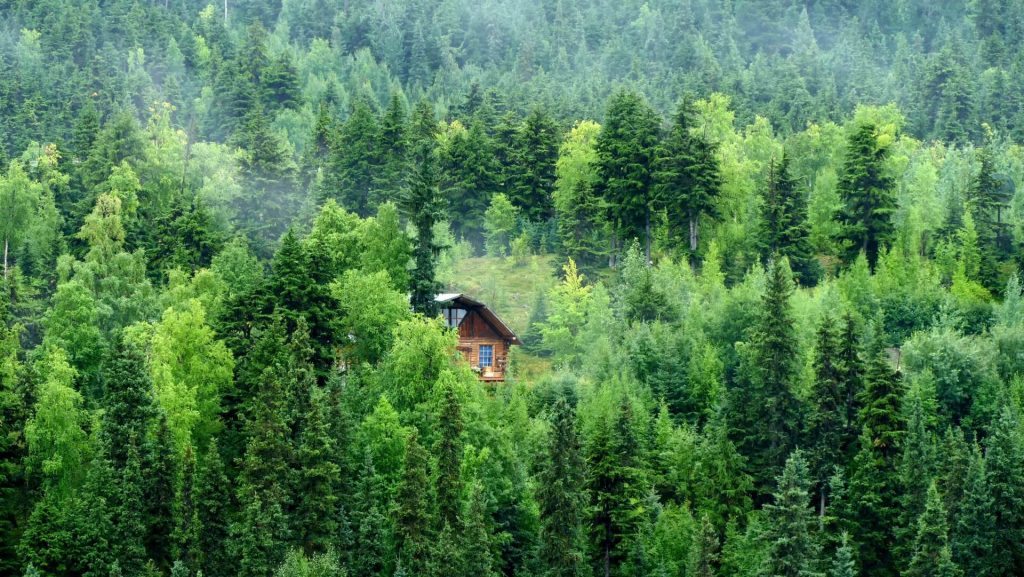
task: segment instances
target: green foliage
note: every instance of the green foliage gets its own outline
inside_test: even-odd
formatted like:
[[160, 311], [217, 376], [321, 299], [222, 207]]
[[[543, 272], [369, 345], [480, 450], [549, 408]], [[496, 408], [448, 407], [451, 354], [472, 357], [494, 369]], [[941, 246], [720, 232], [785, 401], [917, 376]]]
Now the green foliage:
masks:
[[869, 267], [873, 270], [880, 254], [888, 245], [894, 232], [891, 216], [895, 208], [895, 201], [892, 194], [894, 179], [886, 173], [885, 163], [889, 154], [889, 145], [874, 124], [862, 124], [850, 135], [838, 185], [838, 190], [844, 202], [844, 207], [838, 217], [844, 228], [840, 235], [845, 248], [847, 262], [851, 262], [862, 251], [866, 256]]

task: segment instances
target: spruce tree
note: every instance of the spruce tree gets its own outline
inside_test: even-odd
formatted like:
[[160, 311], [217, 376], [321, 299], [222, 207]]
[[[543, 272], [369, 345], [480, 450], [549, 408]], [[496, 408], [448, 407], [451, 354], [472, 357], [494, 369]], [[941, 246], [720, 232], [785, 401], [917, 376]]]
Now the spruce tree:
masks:
[[931, 431], [927, 430], [927, 422], [928, 417], [925, 413], [923, 393], [916, 385], [906, 396], [903, 410], [907, 417], [906, 432], [902, 442], [902, 459], [899, 470], [899, 500], [901, 504], [899, 512], [899, 520], [896, 534], [899, 540], [894, 546], [897, 559], [908, 559], [912, 553], [911, 549], [917, 528], [917, 521], [925, 509], [929, 482], [935, 478], [935, 441]]
[[340, 511], [338, 491], [341, 469], [335, 457], [340, 451], [331, 435], [327, 391], [315, 386], [309, 388], [309, 398], [306, 410], [302, 416], [296, 458], [298, 467], [296, 494], [299, 500], [295, 517], [296, 525], [296, 534], [308, 554], [320, 553], [330, 549], [338, 536], [338, 518]]
[[879, 142], [876, 125], [865, 123], [858, 127], [849, 138], [837, 189], [845, 204], [839, 214], [839, 221], [843, 227], [841, 238], [845, 243], [847, 263], [852, 263], [861, 251], [866, 256], [870, 269], [874, 270], [880, 253], [892, 239], [894, 228], [891, 218], [896, 206], [893, 194], [894, 182], [891, 176], [886, 174], [885, 163], [889, 153], [888, 146]]
[[199, 535], [199, 548], [202, 553], [198, 563], [200, 570], [209, 577], [228, 577], [234, 575], [235, 562], [228, 550], [229, 540], [229, 516], [234, 510], [231, 495], [231, 484], [226, 474], [217, 441], [213, 439], [209, 443], [197, 478], [195, 499], [198, 516], [198, 526], [202, 529]]
[[460, 519], [462, 487], [461, 474], [461, 465], [463, 449], [463, 424], [461, 402], [453, 384], [448, 382], [443, 385], [440, 413], [437, 422], [438, 431], [436, 495], [438, 506], [438, 523], [450, 525], [455, 531], [461, 527]]
[[557, 160], [560, 141], [560, 132], [558, 126], [548, 111], [538, 106], [534, 106], [520, 125], [513, 143], [512, 158], [507, 185], [510, 199], [530, 221], [543, 222], [553, 216], [551, 196], [555, 181], [555, 164]]
[[803, 285], [814, 285], [818, 279], [820, 266], [812, 253], [809, 237], [810, 232], [807, 220], [807, 204], [806, 195], [799, 187], [789, 168], [789, 158], [784, 155], [777, 163], [773, 157], [769, 165], [767, 185], [764, 194], [764, 203], [761, 210], [761, 229], [759, 235], [759, 243], [762, 256], [766, 258], [778, 258], [785, 256], [789, 261], [796, 279]]
[[717, 217], [716, 200], [721, 191], [722, 181], [715, 146], [705, 138], [693, 134], [693, 117], [695, 112], [691, 103], [685, 100], [677, 106], [670, 131], [657, 149], [656, 174], [656, 186], [659, 204], [667, 209], [671, 224], [686, 231], [688, 246], [691, 257], [696, 257], [699, 246], [699, 221], [703, 216]]
[[807, 421], [807, 436], [810, 447], [808, 458], [814, 479], [819, 488], [819, 514], [825, 515], [825, 489], [828, 478], [832, 475], [835, 467], [843, 463], [847, 428], [846, 399], [843, 388], [839, 338], [835, 331], [833, 318], [826, 311], [817, 330], [814, 354], [814, 383], [810, 398], [813, 406]]
[[995, 538], [992, 552], [999, 552], [992, 557], [993, 564], [992, 571], [996, 575], [1024, 574], [1024, 470], [1020, 465], [1024, 460], [1024, 445], [1019, 418], [1010, 406], [1003, 408], [990, 429], [986, 444], [986, 466], [987, 482], [992, 499], [995, 504], [993, 531]]
[[553, 405], [552, 427], [549, 436], [546, 466], [541, 471], [537, 495], [541, 521], [540, 558], [548, 572], [548, 577], [581, 577], [586, 573], [583, 546], [583, 528], [582, 523], [585, 512], [585, 499], [583, 482], [584, 464], [577, 432], [575, 412], [563, 394]]
[[768, 545], [771, 568], [770, 575], [782, 577], [809, 577], [823, 574], [819, 568], [821, 561], [821, 548], [814, 530], [817, 525], [810, 502], [811, 478], [807, 463], [798, 449], [788, 458], [781, 474], [777, 479], [777, 488], [773, 496], [773, 502], [764, 507], [765, 517], [768, 525], [764, 537]]
[[465, 556], [462, 565], [462, 574], [466, 577], [497, 577], [498, 574], [495, 570], [495, 562], [492, 550], [492, 540], [490, 532], [490, 521], [487, 509], [487, 497], [481, 484], [477, 482], [472, 486], [463, 532], [463, 538], [459, 544], [459, 548], [463, 551]]
[[623, 394], [615, 411], [601, 422], [587, 447], [588, 473], [588, 487], [591, 504], [589, 522], [594, 572], [605, 577], [619, 574], [621, 565], [625, 562], [645, 513], [644, 499], [649, 489], [632, 398]]
[[695, 577], [716, 577], [719, 558], [720, 545], [717, 531], [708, 516], [705, 514], [701, 516], [700, 526], [694, 531], [686, 566], [686, 574]]
[[350, 116], [332, 142], [321, 194], [322, 199], [333, 198], [347, 209], [363, 217], [370, 215], [376, 207], [370, 205], [371, 191], [374, 187], [374, 181], [381, 164], [381, 152], [379, 148], [381, 141], [380, 129], [376, 116], [365, 98], [358, 98], [353, 106]]
[[178, 459], [174, 449], [173, 438], [165, 414], [161, 412], [158, 416], [156, 430], [144, 447], [143, 459], [144, 501], [146, 508], [146, 522], [147, 530], [145, 538], [146, 548], [149, 557], [158, 567], [169, 569], [172, 561], [173, 505], [175, 498], [175, 488], [179, 474]]
[[111, 541], [115, 556], [123, 570], [129, 574], [141, 574], [147, 557], [146, 549], [143, 539], [146, 533], [144, 514], [142, 460], [137, 443], [133, 437], [126, 448], [125, 460], [116, 483], [115, 500], [112, 504], [113, 530]]
[[432, 521], [430, 502], [431, 495], [428, 472], [428, 456], [414, 434], [407, 441], [403, 474], [396, 494], [395, 531], [397, 558], [411, 575], [421, 575], [425, 569], [431, 549], [430, 545], [432, 537], [431, 525]]
[[617, 238], [626, 241], [643, 238], [646, 246], [645, 254], [650, 257], [652, 213], [655, 208], [654, 179], [654, 151], [658, 141], [661, 122], [656, 113], [639, 93], [621, 90], [611, 96], [606, 113], [605, 123], [596, 141], [596, 146], [600, 193], [606, 201]]
[[979, 448], [975, 447], [970, 456], [970, 464], [963, 495], [963, 501], [960, 505], [958, 514], [953, 517], [950, 543], [953, 561], [963, 569], [964, 574], [974, 577], [992, 577], [996, 575], [993, 561], [997, 558], [994, 554], [995, 503], [992, 498], [988, 483], [985, 460]]
[[829, 577], [856, 577], [858, 574], [856, 564], [854, 557], [854, 548], [850, 542], [849, 533], [843, 532], [840, 538], [839, 546], [836, 550]]
[[423, 100], [417, 108], [412, 131], [412, 166], [400, 205], [416, 231], [413, 253], [414, 266], [410, 280], [411, 303], [414, 310], [427, 316], [432, 316], [436, 311], [435, 297], [440, 285], [435, 278], [435, 261], [441, 248], [434, 240], [434, 225], [439, 221], [443, 208], [443, 203], [438, 190], [439, 179], [436, 146], [436, 122], [430, 104]]
[[178, 483], [174, 507], [174, 533], [173, 531], [175, 565], [181, 564], [185, 571], [192, 573], [200, 569], [199, 564], [202, 557], [202, 553], [200, 548], [202, 529], [199, 521], [200, 517], [197, 500], [197, 486], [198, 476], [196, 455], [192, 446], [187, 446], [182, 457], [181, 475]]
[[737, 389], [733, 397], [738, 403], [735, 413], [740, 437], [739, 447], [749, 459], [761, 490], [765, 490], [784, 465], [786, 458], [796, 446], [800, 423], [801, 407], [794, 393], [798, 374], [799, 347], [790, 300], [793, 288], [789, 267], [784, 259], [772, 262], [762, 300], [759, 317], [752, 328], [742, 365], [744, 390]]
[[124, 467], [131, 443], [140, 444], [146, 437], [150, 422], [155, 415], [153, 407], [152, 388], [144, 354], [137, 347], [119, 338], [114, 345], [110, 356], [104, 364], [103, 376], [104, 388], [103, 434], [110, 452], [110, 457], [116, 469]]
[[948, 530], [945, 510], [934, 481], [928, 487], [926, 506], [918, 521], [912, 556], [907, 570], [902, 573], [906, 577], [957, 577], [963, 573], [952, 559], [948, 539]]

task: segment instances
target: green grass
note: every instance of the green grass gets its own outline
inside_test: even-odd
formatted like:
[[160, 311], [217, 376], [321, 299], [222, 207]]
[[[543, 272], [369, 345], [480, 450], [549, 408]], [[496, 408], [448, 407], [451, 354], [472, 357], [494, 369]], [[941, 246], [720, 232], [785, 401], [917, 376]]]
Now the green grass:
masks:
[[556, 281], [556, 260], [553, 255], [532, 256], [526, 264], [516, 266], [511, 258], [501, 258], [481, 257], [464, 259], [455, 263], [454, 279], [445, 287], [446, 291], [463, 293], [484, 303], [495, 312], [518, 334], [525, 332], [530, 314], [538, 291], [547, 291]]

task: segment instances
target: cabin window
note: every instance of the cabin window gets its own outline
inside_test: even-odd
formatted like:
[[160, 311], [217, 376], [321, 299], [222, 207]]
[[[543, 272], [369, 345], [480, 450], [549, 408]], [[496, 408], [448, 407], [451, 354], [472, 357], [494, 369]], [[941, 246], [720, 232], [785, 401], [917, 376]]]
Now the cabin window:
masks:
[[460, 325], [466, 314], [466, 309], [456, 308], [445, 308], [443, 312], [448, 328], [456, 328]]
[[479, 367], [489, 367], [493, 366], [493, 345], [479, 345]]

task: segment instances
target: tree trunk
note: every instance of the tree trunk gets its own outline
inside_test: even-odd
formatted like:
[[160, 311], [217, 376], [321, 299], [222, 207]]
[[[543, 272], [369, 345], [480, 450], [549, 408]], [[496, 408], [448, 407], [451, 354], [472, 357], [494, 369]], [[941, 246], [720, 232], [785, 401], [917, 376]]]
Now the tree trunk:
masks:
[[691, 216], [689, 220], [689, 244], [691, 253], [696, 254], [698, 243], [698, 218], [695, 216]]
[[610, 243], [609, 258], [608, 265], [610, 269], [615, 269], [615, 258], [617, 246], [617, 233], [616, 229], [613, 224], [611, 228]]
[[228, 26], [228, 0], [224, 0], [224, 25], [226, 29]]
[[9, 239], [5, 236], [4, 243], [3, 271], [3, 277], [6, 281], [8, 277], [8, 259]]

